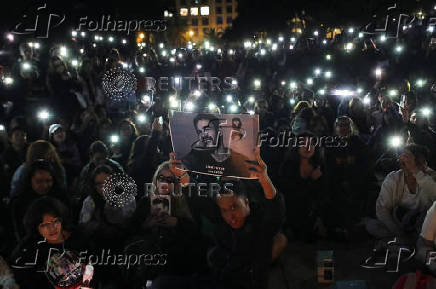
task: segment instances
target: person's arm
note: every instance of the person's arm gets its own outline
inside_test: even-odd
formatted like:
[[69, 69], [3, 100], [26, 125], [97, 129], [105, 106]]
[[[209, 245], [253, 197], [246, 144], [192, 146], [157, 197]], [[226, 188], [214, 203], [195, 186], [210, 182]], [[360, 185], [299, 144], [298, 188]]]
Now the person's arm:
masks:
[[91, 221], [95, 210], [95, 204], [88, 196], [83, 202], [79, 217], [79, 224], [82, 224], [87, 223]]
[[154, 157], [156, 153], [160, 138], [160, 137], [162, 130], [162, 126], [159, 122], [158, 118], [155, 118], [152, 124], [152, 129], [151, 136], [149, 140], [145, 154], [144, 158], [150, 157], [150, 159]]
[[430, 270], [434, 273], [436, 273], [436, 262], [434, 261], [429, 264], [429, 252], [435, 251], [436, 224], [436, 202], [434, 202], [432, 206], [428, 211], [422, 227], [420, 235], [416, 245], [417, 253], [415, 257], [418, 261], [422, 263], [427, 265]]
[[257, 178], [262, 188], [266, 199], [274, 199], [277, 193], [276, 189], [273, 184], [268, 175], [267, 170], [267, 166], [262, 159], [260, 155], [260, 147], [255, 148], [255, 155], [257, 160], [257, 164], [251, 163], [249, 169], [251, 173], [251, 177], [256, 178]]
[[378, 197], [376, 203], [376, 213], [377, 217], [390, 231], [396, 235], [401, 235], [401, 229], [399, 225], [395, 222], [392, 214], [392, 210], [394, 206], [393, 201], [394, 203], [394, 192], [396, 185], [393, 179], [394, 176], [391, 172], [385, 179], [383, 183]]
[[182, 169], [182, 163], [180, 160], [176, 160], [175, 158], [175, 154], [174, 153], [170, 153], [170, 157], [169, 166], [171, 172], [179, 179], [182, 186], [182, 187], [186, 187], [189, 183], [190, 182], [190, 178], [188, 173]]
[[436, 201], [436, 174], [434, 171], [424, 172], [420, 170], [414, 174], [416, 181], [418, 185], [422, 190], [422, 191], [429, 201], [433, 202]]

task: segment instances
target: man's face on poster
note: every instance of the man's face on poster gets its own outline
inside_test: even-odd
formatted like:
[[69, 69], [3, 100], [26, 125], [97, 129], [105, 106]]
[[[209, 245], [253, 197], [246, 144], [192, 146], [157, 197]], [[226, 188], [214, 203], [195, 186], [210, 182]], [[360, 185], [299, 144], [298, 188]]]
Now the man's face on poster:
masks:
[[197, 133], [199, 137], [199, 140], [203, 147], [209, 148], [213, 148], [216, 147], [216, 141], [217, 133], [218, 133], [215, 127], [211, 121], [209, 120], [204, 119], [200, 119], [197, 123], [196, 128]]

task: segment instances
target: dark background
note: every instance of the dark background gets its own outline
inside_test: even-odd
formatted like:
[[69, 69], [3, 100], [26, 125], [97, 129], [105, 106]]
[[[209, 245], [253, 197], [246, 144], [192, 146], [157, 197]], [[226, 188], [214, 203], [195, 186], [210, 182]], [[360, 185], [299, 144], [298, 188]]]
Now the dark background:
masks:
[[[302, 15], [303, 10], [306, 19], [314, 23], [328, 25], [354, 25], [358, 27], [367, 24], [373, 15], [385, 13], [387, 8], [395, 3], [400, 7], [406, 10], [417, 8], [429, 8], [435, 6], [435, 1], [423, 0], [402, 0], [396, 1], [376, 0], [270, 0], [239, 0], [238, 10], [239, 16], [234, 22], [232, 35], [239, 37], [248, 31], [269, 31], [286, 30], [286, 24], [293, 15]], [[163, 11], [174, 6], [174, 0], [138, 1], [129, 0], [117, 1], [104, 1], [100, 0], [92, 1], [3, 1], [0, 13], [0, 27], [1, 31], [9, 30], [19, 21], [22, 14], [42, 3], [46, 3], [51, 10], [67, 16], [66, 23], [78, 23], [81, 16], [96, 17], [106, 14], [121, 18], [136, 19], [163, 18]], [[67, 25], [63, 25], [63, 29], [67, 29]], [[71, 24], [68, 29], [72, 28]]]

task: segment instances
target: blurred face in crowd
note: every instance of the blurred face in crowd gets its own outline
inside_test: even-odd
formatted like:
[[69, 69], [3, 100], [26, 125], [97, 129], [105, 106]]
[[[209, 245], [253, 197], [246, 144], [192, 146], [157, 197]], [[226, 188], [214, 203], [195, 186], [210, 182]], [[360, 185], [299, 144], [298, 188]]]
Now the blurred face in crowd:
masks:
[[215, 127], [210, 120], [204, 119], [199, 119], [196, 125], [196, 130], [200, 140], [204, 147], [209, 147], [207, 148], [216, 147], [216, 142], [217, 132], [215, 128]]
[[320, 108], [327, 106], [325, 105], [327, 104], [325, 99], [319, 98], [321, 99], [316, 99], [314, 102], [314, 106]]
[[40, 195], [44, 195], [48, 194], [53, 185], [53, 177], [49, 171], [43, 170], [37, 170], [34, 174], [31, 179], [31, 184], [32, 188], [36, 193]]
[[61, 74], [65, 72], [65, 66], [63, 62], [61, 60], [57, 59], [58, 60], [54, 60], [53, 63], [55, 70], [58, 74]]
[[159, 173], [156, 180], [156, 184], [157, 194], [164, 194], [162, 195], [170, 194], [171, 191], [174, 183], [176, 182], [176, 180], [174, 176], [169, 169], [162, 169]]
[[224, 196], [217, 197], [217, 204], [220, 208], [221, 214], [226, 223], [234, 229], [238, 229], [242, 227], [245, 223], [246, 218], [250, 213], [250, 209], [249, 202], [248, 198], [243, 197], [234, 195], [228, 196]]
[[410, 117], [410, 121], [412, 124], [416, 124], [417, 117], [417, 113], [415, 112], [413, 113], [412, 113]]
[[259, 101], [257, 104], [256, 109], [256, 113], [260, 114], [265, 113], [268, 111], [268, 103], [265, 101]]
[[284, 103], [283, 99], [279, 98], [281, 99], [277, 99], [273, 104], [273, 111], [278, 111], [283, 109], [285, 104]]
[[58, 144], [65, 142], [66, 138], [66, 134], [64, 130], [60, 128], [54, 132], [53, 137], [54, 142]]
[[24, 60], [31, 60], [33, 56], [33, 51], [31, 47], [26, 45], [26, 46], [22, 52], [21, 51], [21, 56], [22, 56]]
[[26, 143], [27, 139], [27, 135], [24, 131], [20, 130], [15, 130], [12, 134], [10, 138], [10, 141], [13, 147], [20, 148], [24, 147], [24, 146]]
[[104, 164], [106, 159], [107, 159], [107, 155], [104, 153], [96, 153], [92, 155], [91, 160], [96, 166], [103, 164]]
[[[416, 165], [418, 169], [424, 171], [427, 166], [427, 161], [423, 158], [418, 157], [418, 158], [409, 150], [405, 149], [401, 155], [400, 157], [401, 159], [401, 156], [406, 155], [415, 162]], [[399, 164], [400, 168], [407, 171], [407, 168], [404, 162], [400, 160]]]
[[383, 97], [381, 101], [381, 106], [383, 111], [385, 112], [391, 107], [392, 107], [393, 104], [391, 99], [386, 97]]
[[356, 98], [355, 100], [354, 98], [350, 106], [351, 112], [352, 114], [356, 116], [360, 115], [364, 113], [364, 106], [361, 100]]
[[38, 225], [38, 230], [42, 237], [44, 237], [48, 243], [57, 243], [62, 242], [63, 239], [62, 234], [62, 224], [61, 219], [50, 214], [44, 214], [43, 217], [42, 222]]
[[121, 138], [125, 139], [129, 139], [132, 135], [133, 134], [133, 130], [130, 124], [126, 123], [123, 123], [120, 128], [120, 134]]
[[339, 136], [346, 137], [350, 136], [352, 134], [352, 130], [351, 123], [350, 119], [344, 118], [340, 119], [338, 119], [338, 120], [335, 127], [336, 134]]
[[97, 174], [94, 179], [94, 183], [96, 191], [101, 195], [103, 195], [103, 187], [105, 182], [110, 176], [111, 175], [102, 172], [102, 173]]
[[298, 152], [301, 158], [309, 159], [314, 155], [315, 151], [315, 146], [311, 145], [311, 138], [307, 137], [305, 137], [305, 142], [303, 142], [307, 145], [299, 147]]

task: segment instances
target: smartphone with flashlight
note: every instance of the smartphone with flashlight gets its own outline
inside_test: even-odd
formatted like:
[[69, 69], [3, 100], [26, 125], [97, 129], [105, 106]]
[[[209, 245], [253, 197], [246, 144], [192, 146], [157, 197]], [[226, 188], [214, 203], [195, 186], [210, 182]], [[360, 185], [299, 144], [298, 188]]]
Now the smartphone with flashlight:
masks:
[[158, 119], [159, 124], [162, 125], [163, 125], [163, 118], [161, 115]]
[[405, 107], [406, 97], [405, 95], [401, 95], [401, 97], [399, 105], [402, 109], [403, 108]]

